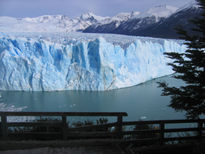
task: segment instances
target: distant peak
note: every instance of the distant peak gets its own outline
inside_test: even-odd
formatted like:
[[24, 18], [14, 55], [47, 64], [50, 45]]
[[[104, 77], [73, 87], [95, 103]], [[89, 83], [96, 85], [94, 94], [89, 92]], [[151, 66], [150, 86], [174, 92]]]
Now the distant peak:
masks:
[[107, 17], [98, 16], [91, 12], [89, 12], [82, 14], [80, 17], [80, 19], [84, 20], [88, 20], [92, 19], [93, 21], [93, 19], [98, 21], [106, 19]]
[[120, 20], [125, 20], [130, 18], [131, 14], [127, 12], [120, 12], [122, 13], [118, 13], [115, 17], [114, 15], [113, 19]]
[[159, 17], [167, 17], [175, 12], [176, 12], [176, 11], [178, 8], [174, 6], [166, 5], [159, 5], [157, 6], [156, 6], [148, 10], [147, 13], [154, 16]]
[[139, 15], [141, 13], [137, 11], [132, 11], [131, 13], [131, 17], [134, 17]]
[[158, 18], [162, 18], [163, 17], [165, 18], [176, 12], [178, 8], [174, 6], [166, 5], [158, 5], [154, 7], [149, 9], [145, 12], [140, 14], [138, 17], [142, 17], [140, 18], [154, 16]]
[[184, 10], [191, 9], [196, 9], [200, 8], [200, 7], [197, 2], [191, 2], [189, 3], [188, 3], [184, 5], [177, 10], [177, 12]]
[[80, 17], [84, 19], [91, 18], [89, 17], [96, 16], [95, 14], [91, 12], [86, 12], [88, 13], [83, 13]]
[[140, 13], [141, 12], [133, 11], [131, 12], [123, 12], [119, 13], [113, 17], [111, 18], [114, 20], [120, 21], [127, 20], [134, 17], [138, 16]]

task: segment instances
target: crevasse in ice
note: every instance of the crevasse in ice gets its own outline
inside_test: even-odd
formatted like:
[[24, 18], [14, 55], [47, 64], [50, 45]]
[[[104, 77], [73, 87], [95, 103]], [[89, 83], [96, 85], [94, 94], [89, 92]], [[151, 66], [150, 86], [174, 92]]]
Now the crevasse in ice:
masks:
[[186, 48], [180, 40], [171, 40], [151, 38], [118, 35], [71, 33], [65, 34], [55, 33], [51, 34], [47, 33], [43, 34], [35, 33], [8, 33], [10, 34], [0, 33], [0, 90], [14, 90], [37, 91], [70, 90], [108, 90], [132, 86], [146, 81], [155, 78], [173, 73], [172, 68], [166, 64], [171, 60], [162, 55], [165, 52], [184, 52]]

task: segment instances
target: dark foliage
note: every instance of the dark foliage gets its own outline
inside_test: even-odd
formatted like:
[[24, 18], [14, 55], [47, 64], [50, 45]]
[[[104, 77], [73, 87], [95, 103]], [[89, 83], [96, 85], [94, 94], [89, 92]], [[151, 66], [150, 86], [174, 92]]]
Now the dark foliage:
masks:
[[191, 30], [198, 33], [192, 34], [188, 34], [187, 31], [183, 30], [182, 27], [176, 29], [179, 35], [180, 33], [181, 39], [185, 40], [185, 45], [187, 46], [187, 50], [183, 53], [177, 53], [173, 52], [169, 53], [165, 53], [165, 55], [173, 60], [172, 63], [168, 63], [176, 73], [174, 78], [183, 80], [187, 84], [180, 87], [171, 87], [166, 83], [159, 83], [159, 86], [163, 88], [163, 92], [162, 95], [167, 96], [171, 96], [171, 101], [169, 106], [173, 108], [178, 111], [185, 111], [187, 118], [199, 118], [200, 115], [205, 114], [205, 0], [197, 0], [198, 3], [202, 10], [201, 16], [190, 21], [192, 23], [196, 26]]

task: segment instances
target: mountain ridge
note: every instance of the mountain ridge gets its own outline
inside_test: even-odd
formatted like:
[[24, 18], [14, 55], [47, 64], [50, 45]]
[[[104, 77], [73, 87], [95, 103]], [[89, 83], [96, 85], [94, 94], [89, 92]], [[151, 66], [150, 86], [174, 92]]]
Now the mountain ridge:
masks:
[[[31, 18], [27, 17], [25, 18], [21, 18], [5, 17], [7, 16], [0, 17], [0, 32], [73, 32], [78, 31], [86, 33], [108, 33], [129, 35], [144, 36], [154, 37], [171, 38], [176, 38], [178, 37], [176, 33], [173, 29], [178, 24], [182, 24], [186, 23], [192, 17], [198, 16], [199, 14], [197, 5], [192, 3], [185, 6], [181, 8], [177, 8], [173, 6], [165, 5], [160, 5], [149, 9], [145, 12], [131, 11], [133, 12], [122, 12], [112, 17], [104, 17], [98, 16], [91, 12], [85, 13], [78, 17], [74, 18], [70, 18], [66, 15], [45, 15], [37, 17]], [[188, 29], [190, 29], [190, 26], [186, 25], [184, 26]]]
[[93, 33], [105, 33], [122, 34], [127, 35], [144, 36], [153, 37], [168, 38], [172, 38], [176, 39], [180, 36], [176, 33], [175, 28], [179, 26], [182, 26], [187, 30], [192, 33], [194, 33], [190, 30], [193, 28], [193, 25], [188, 22], [190, 20], [195, 18], [196, 17], [200, 16], [201, 12], [201, 10], [198, 5], [192, 3], [182, 7], [178, 9], [173, 13], [165, 17], [148, 16], [147, 16], [143, 18], [136, 18], [130, 19], [126, 21], [121, 22], [118, 26], [115, 26], [116, 23], [114, 22], [107, 24], [103, 24], [96, 26], [95, 24], [90, 26], [86, 28], [83, 32]]

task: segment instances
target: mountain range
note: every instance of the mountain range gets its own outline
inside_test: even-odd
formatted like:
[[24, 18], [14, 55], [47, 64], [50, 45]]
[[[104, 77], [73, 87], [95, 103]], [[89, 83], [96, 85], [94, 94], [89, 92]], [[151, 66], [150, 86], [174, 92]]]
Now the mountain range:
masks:
[[79, 17], [72, 19], [65, 15], [46, 15], [33, 18], [20, 18], [6, 17], [4, 16], [0, 17], [0, 32], [71, 32], [78, 31], [86, 33], [105, 33], [122, 34], [129, 35], [144, 36], [166, 38], [178, 38], [178, 34], [176, 34], [174, 28], [181, 24], [185, 29], [190, 30], [192, 26], [188, 21], [200, 15], [201, 11], [197, 5], [192, 3], [181, 8], [177, 8], [172, 6], [164, 5], [157, 6], [148, 10], [148, 11], [142, 13], [137, 11], [128, 13], [124, 12], [112, 17], [104, 17], [98, 16], [92, 13], [87, 13], [83, 14]]
[[[140, 14], [138, 16], [132, 17], [127, 20], [120, 21], [113, 21], [108, 23], [102, 24], [103, 23], [98, 24], [94, 24], [86, 28], [83, 32], [90, 33], [104, 33], [123, 34], [127, 35], [144, 36], [152, 37], [169, 38], [178, 38], [179, 36], [176, 32], [175, 28], [181, 26], [190, 32], [193, 27], [193, 25], [189, 22], [190, 20], [200, 16], [201, 12], [201, 9], [195, 4], [190, 4], [192, 5], [187, 5], [179, 9], [177, 9], [173, 7], [164, 5], [165, 6], [158, 6], [149, 10], [147, 14], [144, 15]], [[149, 14], [148, 15], [149, 12], [153, 12]]]

